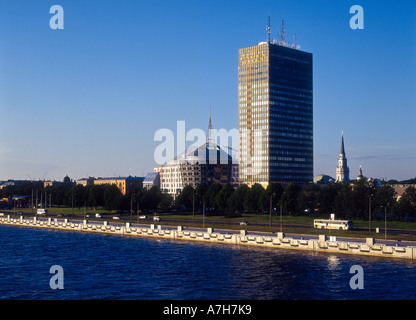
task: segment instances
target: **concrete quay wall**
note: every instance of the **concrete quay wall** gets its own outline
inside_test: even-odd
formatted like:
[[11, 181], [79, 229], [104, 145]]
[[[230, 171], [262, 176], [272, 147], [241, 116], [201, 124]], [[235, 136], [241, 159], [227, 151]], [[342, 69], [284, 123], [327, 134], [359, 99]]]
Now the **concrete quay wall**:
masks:
[[352, 242], [329, 241], [326, 235], [321, 235], [316, 239], [294, 239], [286, 237], [284, 233], [270, 234], [270, 236], [249, 235], [245, 230], [241, 230], [239, 234], [227, 234], [225, 230], [216, 231], [212, 228], [207, 228], [204, 232], [186, 230], [180, 226], [175, 229], [164, 229], [160, 226], [152, 224], [147, 227], [134, 227], [128, 222], [124, 224], [112, 225], [106, 221], [90, 223], [86, 220], [79, 222], [73, 222], [68, 219], [64, 219], [60, 221], [51, 218], [41, 219], [37, 217], [31, 218], [13, 218], [7, 216], [5, 217], [0, 217], [0, 224], [76, 231], [87, 232], [96, 232], [100, 233], [168, 239], [217, 243], [222, 243], [263, 247], [304, 250], [319, 252], [338, 253], [360, 255], [388, 257], [393, 258], [416, 259], [416, 247], [392, 246], [381, 244], [377, 244], [373, 238], [367, 238], [364, 243]]

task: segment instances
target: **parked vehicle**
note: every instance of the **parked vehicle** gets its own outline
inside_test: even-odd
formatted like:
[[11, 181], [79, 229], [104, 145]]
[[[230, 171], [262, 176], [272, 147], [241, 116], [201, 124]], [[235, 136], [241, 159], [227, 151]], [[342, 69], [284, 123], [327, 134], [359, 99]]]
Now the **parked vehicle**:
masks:
[[97, 218], [102, 218], [102, 215], [100, 213], [96, 213], [95, 216]]
[[116, 220], [120, 220], [120, 217], [118, 216], [113, 216], [112, 220], [113, 219]]
[[353, 228], [353, 224], [352, 221], [348, 220], [331, 220], [319, 219], [315, 219], [314, 222], [314, 228], [329, 229], [345, 230], [349, 230]]
[[42, 215], [44, 216], [48, 214], [48, 210], [46, 209], [37, 209], [37, 213], [38, 215]]
[[140, 218], [139, 219], [143, 220], [147, 219], [147, 216], [146, 215], [142, 215], [138, 217]]
[[159, 221], [162, 219], [158, 216], [154, 216], [153, 219], [153, 221]]

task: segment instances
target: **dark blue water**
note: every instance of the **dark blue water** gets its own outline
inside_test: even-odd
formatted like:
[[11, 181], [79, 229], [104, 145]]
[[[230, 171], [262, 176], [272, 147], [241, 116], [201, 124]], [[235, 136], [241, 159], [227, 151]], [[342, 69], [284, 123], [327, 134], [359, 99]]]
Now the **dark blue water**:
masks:
[[[175, 299], [225, 299], [253, 299], [416, 299], [416, 261], [329, 254], [279, 249], [265, 249], [248, 247], [150, 239], [54, 230], [9, 226], [0, 226], [0, 299], [141, 299]], [[64, 289], [51, 289], [49, 283], [52, 276], [49, 272], [52, 265], [61, 265], [64, 271]], [[351, 289], [349, 283], [352, 276], [349, 272], [352, 265], [360, 265], [364, 271], [364, 289]]]

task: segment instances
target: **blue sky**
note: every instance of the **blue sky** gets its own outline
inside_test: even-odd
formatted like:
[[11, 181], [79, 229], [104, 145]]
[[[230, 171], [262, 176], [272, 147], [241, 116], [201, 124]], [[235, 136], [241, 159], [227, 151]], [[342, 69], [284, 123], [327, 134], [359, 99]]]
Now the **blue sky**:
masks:
[[[266, 25], [269, 13], [271, 17], [272, 37], [277, 37], [282, 17], [285, 21], [287, 36], [290, 40], [295, 32], [302, 50], [314, 53], [314, 175], [323, 173], [335, 176], [342, 130], [352, 179], [362, 164], [364, 176], [401, 180], [416, 177], [416, 3], [412, 1], [276, 1], [159, 0], [139, 1], [42, 1], [0, 0], [0, 180], [38, 178], [62, 180], [67, 173], [73, 180], [88, 176], [143, 176], [156, 165], [152, 154], [159, 143], [153, 140], [156, 129], [167, 128], [176, 133], [176, 121], [186, 120], [186, 130], [197, 128], [207, 129], [211, 104], [213, 127], [227, 129], [238, 128], [238, 49], [267, 39]], [[56, 3], [64, 8], [64, 30], [51, 30], [49, 8]], [[356, 4], [364, 7], [364, 30], [352, 30], [349, 25], [351, 6]]]

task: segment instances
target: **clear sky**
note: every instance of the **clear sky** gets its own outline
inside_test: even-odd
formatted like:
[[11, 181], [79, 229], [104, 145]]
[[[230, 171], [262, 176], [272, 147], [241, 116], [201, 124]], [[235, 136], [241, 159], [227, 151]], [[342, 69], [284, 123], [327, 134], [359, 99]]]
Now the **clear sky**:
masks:
[[[156, 165], [152, 154], [159, 142], [153, 140], [157, 129], [170, 128], [176, 135], [176, 121], [186, 121], [186, 130], [196, 128], [207, 129], [211, 104], [213, 128], [230, 130], [238, 127], [238, 49], [267, 39], [267, 18], [271, 16], [272, 37], [277, 38], [282, 18], [285, 22], [287, 38], [291, 40], [295, 32], [302, 50], [313, 53], [314, 59], [314, 175], [325, 173], [334, 177], [343, 130], [351, 179], [355, 178], [362, 164], [364, 176], [400, 180], [416, 177], [416, 1], [338, 1], [188, 0], [87, 1], [67, 0], [0, 0], [0, 179], [62, 179], [66, 174], [75, 180], [87, 176], [143, 176]], [[64, 8], [64, 30], [52, 30], [49, 25], [51, 6], [57, 4]], [[357, 4], [364, 8], [364, 30], [350, 29], [350, 7]]]

